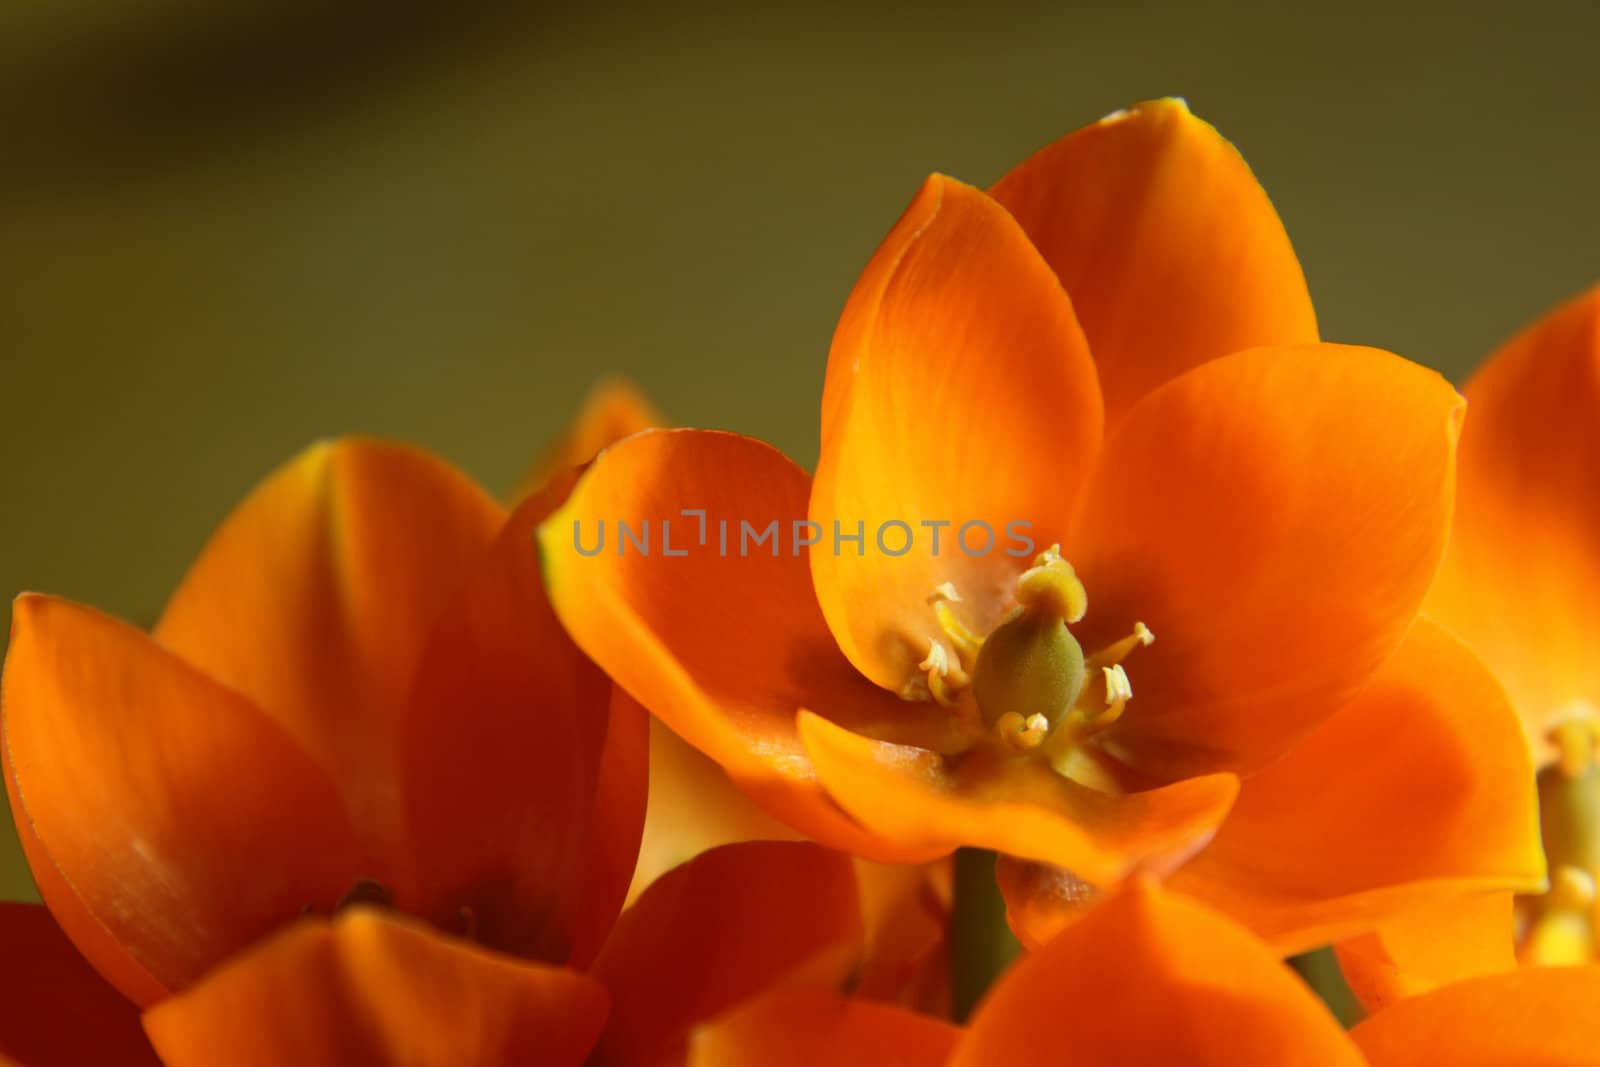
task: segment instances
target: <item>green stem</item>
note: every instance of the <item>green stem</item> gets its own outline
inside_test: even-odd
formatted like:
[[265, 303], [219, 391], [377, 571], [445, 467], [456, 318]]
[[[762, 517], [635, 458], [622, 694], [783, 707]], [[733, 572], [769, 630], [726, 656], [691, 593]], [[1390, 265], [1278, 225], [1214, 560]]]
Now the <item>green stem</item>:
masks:
[[1005, 904], [996, 880], [995, 853], [986, 850], [961, 848], [954, 855], [954, 893], [950, 926], [953, 1008], [955, 1020], [963, 1023], [992, 984], [1020, 954], [1021, 947], [1007, 925]]
[[1335, 1017], [1347, 1028], [1360, 1021], [1364, 1014], [1360, 1004], [1344, 980], [1335, 954], [1331, 948], [1324, 947], [1291, 957], [1288, 962], [1324, 1003]]

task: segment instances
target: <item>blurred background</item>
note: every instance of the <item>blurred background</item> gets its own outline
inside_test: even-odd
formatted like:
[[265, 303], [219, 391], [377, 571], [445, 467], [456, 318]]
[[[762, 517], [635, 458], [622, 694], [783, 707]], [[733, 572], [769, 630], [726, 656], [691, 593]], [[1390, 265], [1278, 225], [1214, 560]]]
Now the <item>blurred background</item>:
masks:
[[[1218, 15], [1181, 3], [868, 7], [827, 3], [788, 11], [475, 2], [358, 4], [60, 1], [0, 6], [0, 397], [0, 593], [55, 591], [148, 623], [213, 525], [259, 477], [314, 438], [356, 430], [420, 441], [503, 492], [601, 374], [630, 374], [676, 422], [756, 432], [812, 463], [822, 368], [834, 320], [859, 268], [930, 170], [985, 184], [1053, 138], [1139, 98], [1176, 93], [1238, 144], [1277, 203], [1306, 268], [1326, 338], [1384, 346], [1459, 377], [1514, 329], [1600, 277], [1600, 7], [1591, 3], [1232, 5]], [[6, 820], [0, 834], [0, 899], [32, 896]]]

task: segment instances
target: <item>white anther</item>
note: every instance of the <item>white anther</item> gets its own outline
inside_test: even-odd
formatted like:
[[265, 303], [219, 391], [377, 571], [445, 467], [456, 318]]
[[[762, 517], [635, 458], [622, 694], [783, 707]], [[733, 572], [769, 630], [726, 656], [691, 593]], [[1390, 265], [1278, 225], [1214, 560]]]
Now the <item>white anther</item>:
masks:
[[1113, 666], [1102, 668], [1106, 687], [1106, 703], [1109, 708], [1130, 700], [1133, 695], [1130, 679], [1123, 667], [1119, 664]]

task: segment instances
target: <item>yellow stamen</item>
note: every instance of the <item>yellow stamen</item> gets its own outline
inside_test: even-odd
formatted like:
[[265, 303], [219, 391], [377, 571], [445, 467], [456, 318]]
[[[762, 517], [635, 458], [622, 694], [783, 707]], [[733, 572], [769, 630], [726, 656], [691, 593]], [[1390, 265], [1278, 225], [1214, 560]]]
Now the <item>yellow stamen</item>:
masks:
[[958, 699], [961, 691], [968, 683], [969, 679], [965, 671], [950, 661], [951, 657], [944, 645], [931, 640], [928, 655], [919, 665], [919, 669], [926, 673], [917, 680], [922, 681], [929, 695], [939, 703], [948, 706], [953, 705]]
[[937, 586], [927, 599], [948, 644], [930, 638], [928, 655], [918, 664], [919, 674], [908, 680], [899, 693], [904, 700], [925, 700], [931, 698], [944, 706], [954, 706], [959, 702], [962, 691], [970, 684], [972, 671], [983, 639], [975, 634], [959, 619], [950, 605], [962, 599], [952, 583], [947, 581]]
[[1557, 723], [1548, 734], [1558, 753], [1558, 767], [1567, 777], [1574, 778], [1582, 776], [1600, 757], [1600, 723], [1590, 714], [1580, 713]]
[[1561, 866], [1554, 870], [1550, 892], [1539, 902], [1540, 912], [1529, 930], [1519, 954], [1523, 962], [1541, 965], [1565, 965], [1589, 963], [1595, 958], [1594, 915], [1596, 903], [1596, 882], [1589, 873], [1570, 866]]
[[993, 729], [996, 735], [1004, 742], [1019, 751], [1029, 751], [1038, 747], [1048, 734], [1050, 726], [1048, 719], [1041, 715], [1033, 715], [1026, 718], [1015, 712], [1008, 712], [996, 719]]
[[1064, 765], [1067, 757], [1074, 748], [1118, 720], [1133, 696], [1131, 681], [1126, 671], [1119, 663], [1120, 655], [1114, 655], [1114, 650], [1123, 649], [1123, 653], [1153, 643], [1154, 635], [1140, 622], [1135, 628], [1134, 634], [1088, 657], [1086, 662], [1100, 667], [1095, 680], [1084, 687], [1072, 709], [1044, 746], [1044, 752], [1053, 763]]
[[1034, 564], [1018, 578], [1015, 589], [1016, 600], [1024, 609], [1044, 612], [1061, 618], [1070, 623], [1080, 622], [1087, 610], [1087, 594], [1072, 565], [1061, 557], [1058, 545], [1054, 545], [1036, 558]]
[[1518, 951], [1523, 960], [1544, 964], [1586, 963], [1600, 958], [1600, 905], [1597, 901], [1596, 880], [1600, 875], [1600, 721], [1592, 707], [1579, 702], [1551, 728], [1547, 736], [1556, 751], [1556, 759], [1537, 774], [1541, 837], [1551, 874], [1551, 888], [1543, 896], [1519, 899], [1519, 911], [1530, 920]]
[[1120, 716], [1128, 701], [1133, 695], [1130, 681], [1124, 668], [1119, 664], [1114, 666], [1102, 668], [1106, 695], [1106, 706], [1095, 721], [1113, 721]]
[[1114, 666], [1120, 663], [1135, 650], [1154, 644], [1155, 634], [1142, 622], [1136, 622], [1132, 633], [1116, 642], [1092, 654], [1086, 662], [1092, 668]]
[[1551, 735], [1561, 753], [1557, 761], [1537, 774], [1541, 836], [1551, 870], [1568, 867], [1585, 872], [1592, 878], [1600, 873], [1600, 763], [1595, 760], [1594, 732], [1596, 724], [1587, 720], [1572, 720], [1556, 726]]
[[985, 734], [1014, 752], [1042, 752], [1056, 768], [1074, 765], [1069, 757], [1078, 746], [1120, 718], [1133, 695], [1132, 683], [1121, 662], [1137, 649], [1151, 645], [1155, 636], [1143, 622], [1135, 623], [1131, 633], [1086, 657], [1068, 625], [1082, 620], [1088, 609], [1087, 591], [1070, 563], [1061, 556], [1059, 544], [1051, 546], [1017, 577], [1013, 593], [1018, 606], [984, 638], [967, 626], [954, 606], [964, 601], [952, 583], [943, 581], [927, 598], [940, 634], [929, 639], [928, 652], [901, 693], [909, 699], [932, 699], [955, 710], [973, 729], [973, 737]]
[[976, 662], [976, 658], [983, 642], [982, 638], [973, 633], [957, 617], [947, 601], [941, 599], [934, 604], [935, 616], [961, 663], [965, 667]]

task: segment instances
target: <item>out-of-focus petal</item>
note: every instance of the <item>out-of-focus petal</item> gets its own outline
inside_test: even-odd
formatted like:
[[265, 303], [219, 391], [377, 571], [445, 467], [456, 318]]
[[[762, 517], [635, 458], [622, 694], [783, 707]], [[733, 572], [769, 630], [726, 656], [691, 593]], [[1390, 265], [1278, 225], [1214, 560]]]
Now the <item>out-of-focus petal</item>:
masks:
[[1244, 781], [1236, 804], [1212, 843], [1176, 875], [1170, 885], [1230, 916], [1287, 955], [1346, 937], [1452, 893], [1476, 890], [1539, 890], [1545, 878], [1532, 766], [1516, 716], [1494, 678], [1460, 641], [1424, 617], [1412, 629], [1398, 651], [1355, 700], [1265, 771]]
[[[804, 524], [809, 484], [806, 474], [770, 446], [733, 434], [671, 429], [637, 434], [607, 450], [587, 471], [568, 500], [539, 530], [546, 582], [557, 613], [578, 644], [624, 688], [689, 742], [723, 766], [733, 780], [767, 810], [821, 841], [894, 859], [927, 858], [887, 853], [822, 794], [793, 724], [796, 711], [811, 700], [851, 728], [937, 744], [954, 724], [946, 709], [900, 700], [863, 680], [840, 654], [816, 604], [804, 551], [794, 549], [795, 524]], [[651, 548], [621, 537], [620, 522], [638, 539], [648, 526]]]
[[1053, 865], [1001, 855], [997, 860], [995, 876], [1006, 904], [1007, 924], [1024, 948], [1032, 950], [1046, 943], [1072, 922], [1082, 917], [1102, 896], [1101, 890], [1071, 872]]
[[645, 823], [633, 880], [627, 895], [630, 903], [663, 874], [706, 851], [722, 845], [755, 840], [796, 840], [796, 832], [757, 806], [736, 787], [720, 766], [674, 733], [657, 719], [651, 718], [649, 730], [649, 779]]
[[1315, 316], [1300, 266], [1274, 208], [1239, 153], [1208, 124], [1194, 116], [1180, 99], [1150, 101], [1109, 116], [1043, 149], [1003, 177], [992, 193], [1018, 220], [1070, 293], [1099, 370], [1109, 423], [1116, 421], [1147, 391], [1207, 360], [1260, 345], [1309, 343], [1318, 340]]
[[396, 847], [403, 832], [396, 764], [401, 757], [403, 710], [422, 650], [440, 612], [495, 538], [505, 519], [503, 511], [463, 474], [417, 449], [370, 440], [346, 439], [314, 446], [266, 479], [220, 526], [169, 602], [155, 632], [156, 639], [211, 676], [253, 700], [319, 760], [345, 792], [354, 824], [376, 847]]
[[512, 498], [519, 500], [539, 491], [562, 472], [584, 465], [603, 449], [618, 440], [645, 429], [668, 425], [665, 419], [637, 386], [626, 378], [610, 378], [598, 382], [590, 391], [573, 422], [544, 451], [524, 476]]
[[1453, 1067], [1588, 1067], [1597, 1062], [1596, 1019], [1600, 1017], [1600, 966], [1576, 967], [1532, 967], [1464, 981], [1403, 1001], [1365, 1020], [1354, 1028], [1350, 1036], [1366, 1055], [1370, 1067], [1412, 1067], [1417, 1064], [1447, 1064]]
[[1088, 591], [1088, 614], [1077, 629], [1085, 650], [1104, 646], [1143, 620], [1156, 636], [1126, 664], [1135, 694], [1125, 714], [1100, 737], [1106, 748], [1159, 781], [1219, 770], [1252, 772], [1266, 765], [1348, 702], [1393, 651], [1411, 623], [1444, 548], [1452, 501], [1454, 445], [1463, 401], [1437, 373], [1377, 350], [1319, 345], [1246, 351], [1205, 363], [1145, 397], [1107, 442], [1068, 553]]
[[[842, 651], [870, 680], [899, 692], [928, 654], [930, 641], [946, 641], [927, 598], [950, 581], [963, 598], [967, 625], [985, 634], [1009, 606], [1011, 583], [1038, 550], [1063, 537], [1100, 441], [1102, 416], [1093, 363], [1062, 287], [1013, 219], [982, 191], [934, 175], [882, 244], [854, 289], [833, 338], [823, 401], [821, 452], [808, 512], [823, 540], [809, 555], [819, 601]], [[1023, 544], [1007, 528], [1017, 522], [1033, 524], [1020, 529], [1037, 544]], [[860, 526], [861, 541], [835, 543], [835, 532], [854, 534]]]
[[226, 964], [187, 992], [168, 999], [146, 1013], [145, 1028], [168, 1067], [212, 1067], [222, 1061], [233, 1067], [383, 1067], [400, 1063], [422, 1067], [457, 1067], [464, 1064], [536, 1063], [554, 1066], [582, 1064], [604, 1022], [608, 997], [598, 981], [564, 968], [535, 964], [496, 954], [380, 913], [357, 909], [333, 921], [307, 919]]
[[1376, 1012], [1395, 1002], [1453, 982], [1516, 968], [1513, 894], [1504, 892], [1443, 897], [1404, 915], [1389, 919], [1376, 929], [1335, 945], [1341, 970], [1351, 990], [1369, 1012]]
[[594, 804], [588, 827], [589, 849], [582, 874], [578, 918], [570, 961], [572, 966], [586, 968], [591, 964], [628, 900], [641, 846], [647, 808], [652, 718], [646, 709], [624, 691], [613, 685], [607, 728], [600, 757]]
[[951, 863], [947, 860], [917, 865], [876, 863], [858, 859], [855, 866], [861, 905], [865, 944], [863, 958], [852, 986], [854, 996], [892, 1002], [939, 1017], [950, 1016], [951, 973], [947, 935], [953, 892]]
[[1362, 1060], [1337, 1023], [1315, 997], [1264, 945], [1211, 911], [1141, 880], [1101, 903], [1047, 945], [1023, 958], [990, 992], [977, 1011], [950, 1067], [990, 1067], [995, 1064], [1066, 1065], [1091, 1064], [1183, 1064], [1187, 1067], [1360, 1067]]
[[948, 1023], [897, 1008], [822, 992], [788, 991], [766, 996], [696, 1030], [690, 1044], [689, 1067], [810, 1067], [824, 1063], [834, 1067], [942, 1067], [962, 1032]]
[[78, 952], [43, 906], [0, 902], [0, 1024], [0, 1063], [13, 1061], [31, 1067], [154, 1067], [159, 1063], [141, 1027], [137, 1007], [102, 978]]
[[963, 844], [1064, 866], [1090, 882], [1109, 885], [1140, 869], [1168, 871], [1201, 848], [1225, 816], [1239, 787], [1235, 777], [1223, 774], [1188, 780], [1161, 788], [1126, 794], [1102, 793], [1061, 776], [1042, 761], [1027, 759], [1004, 760], [979, 749], [953, 761], [930, 751], [875, 741], [842, 729], [817, 715], [803, 713], [799, 726], [822, 783], [840, 804], [872, 832], [907, 849], [947, 852]]
[[196, 671], [132, 627], [69, 601], [27, 594], [14, 603], [12, 636], [3, 682], [5, 771], [12, 806], [45, 902], [82, 953], [128, 997], [143, 1004], [187, 984], [221, 960], [308, 907], [330, 909], [363, 871], [338, 793], [311, 758], [251, 703]]
[[[761, 840], [794, 840], [795, 832], [757, 807], [734, 786], [720, 767], [655, 720], [650, 731], [650, 797], [638, 866], [629, 893], [630, 903], [667, 872], [705, 852], [722, 845]], [[857, 996], [888, 1000], [920, 1008], [938, 1004], [949, 992], [943, 945], [949, 906], [948, 864], [906, 865], [855, 861], [865, 935], [863, 956], [853, 988]]]
[[[545, 510], [535, 497], [516, 510], [495, 542], [444, 611], [422, 658], [404, 725], [403, 791], [416, 880], [395, 902], [446, 929], [472, 929], [483, 943], [551, 963], [569, 961], [581, 926], [589, 927], [583, 951], [591, 954], [622, 905], [645, 812], [644, 714], [629, 700], [612, 703], [613, 684], [569, 639], [547, 602], [533, 532]], [[602, 786], [602, 763], [609, 744], [618, 762]], [[605, 885], [585, 876], [592, 863], [604, 865]], [[602, 802], [608, 818], [596, 818]]]
[[1578, 700], [1600, 708], [1600, 610], [1600, 391], [1600, 289], [1599, 285], [1548, 315], [1511, 341], [1480, 369], [1464, 388], [1471, 407], [1461, 438], [1458, 506], [1450, 549], [1427, 602], [1427, 610], [1464, 638], [1497, 671], [1536, 744], [1544, 745], [1546, 730]]
[[837, 988], [859, 952], [862, 926], [850, 858], [812, 844], [793, 842], [752, 842], [713, 849], [656, 881], [623, 915], [590, 972], [610, 989], [613, 1005], [610, 1021], [595, 1053], [595, 1064], [641, 1064], [681, 1053], [691, 1027], [759, 994], [778, 987]]

